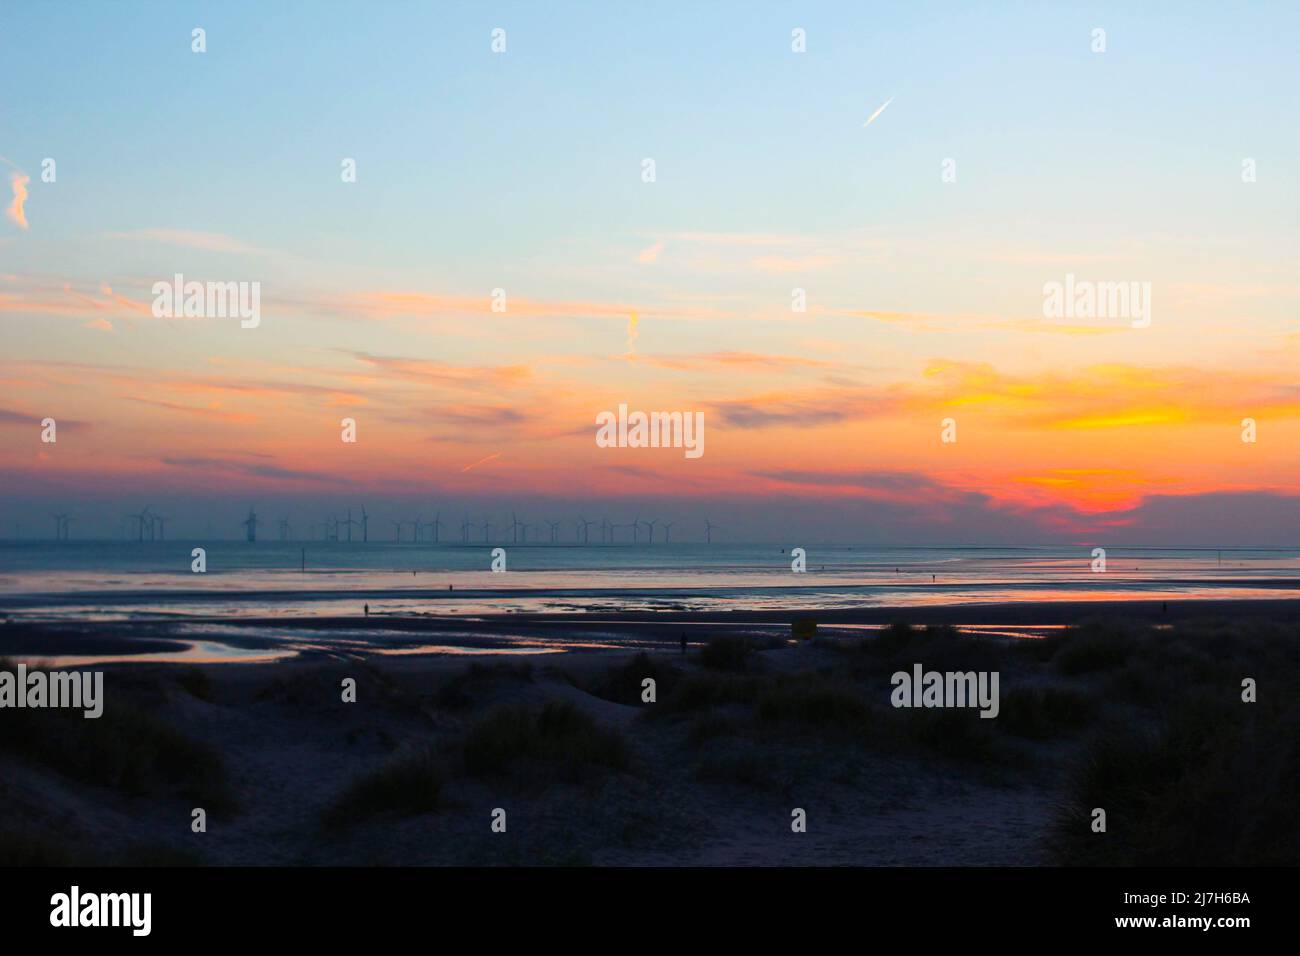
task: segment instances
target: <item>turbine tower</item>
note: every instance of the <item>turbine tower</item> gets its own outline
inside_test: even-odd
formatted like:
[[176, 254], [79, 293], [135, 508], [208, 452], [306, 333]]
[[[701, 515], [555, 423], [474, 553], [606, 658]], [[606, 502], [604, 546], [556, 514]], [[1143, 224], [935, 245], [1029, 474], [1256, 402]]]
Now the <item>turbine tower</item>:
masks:
[[251, 542], [256, 542], [256, 528], [259, 520], [254, 510], [250, 507], [249, 515], [241, 524], [245, 526], [246, 530], [246, 541]]
[[712, 525], [710, 521], [706, 518], [706, 543], [711, 543], [711, 535], [716, 526]]
[[145, 508], [142, 512], [129, 514], [125, 516], [135, 522], [135, 531], [137, 540], [143, 543], [144, 539], [145, 523], [149, 518], [148, 508]]

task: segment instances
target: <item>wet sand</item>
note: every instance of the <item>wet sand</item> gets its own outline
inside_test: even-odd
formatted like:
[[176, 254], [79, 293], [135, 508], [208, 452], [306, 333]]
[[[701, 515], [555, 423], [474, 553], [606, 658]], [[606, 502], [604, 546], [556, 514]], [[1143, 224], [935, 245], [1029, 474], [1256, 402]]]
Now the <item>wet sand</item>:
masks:
[[[689, 610], [552, 612], [458, 615], [387, 613], [381, 603], [372, 604], [370, 615], [332, 616], [287, 613], [273, 617], [153, 616], [127, 621], [29, 622], [18, 619], [0, 623], [0, 656], [44, 658], [180, 654], [199, 642], [252, 652], [286, 648], [327, 649], [333, 634], [343, 642], [340, 650], [412, 650], [431, 645], [540, 653], [569, 650], [571, 644], [637, 648], [671, 647], [684, 636], [693, 645], [719, 633], [788, 637], [793, 620], [816, 621], [820, 633], [834, 635], [855, 627], [878, 627], [901, 621], [911, 624], [1033, 629], [1112, 620], [1150, 624], [1198, 620], [1300, 622], [1300, 599], [1223, 600], [1202, 598], [1168, 601], [1058, 601], [828, 609], [812, 612], [804, 609], [719, 611]], [[222, 659], [220, 654], [207, 656], [212, 663]], [[232, 662], [242, 656], [230, 652]]]

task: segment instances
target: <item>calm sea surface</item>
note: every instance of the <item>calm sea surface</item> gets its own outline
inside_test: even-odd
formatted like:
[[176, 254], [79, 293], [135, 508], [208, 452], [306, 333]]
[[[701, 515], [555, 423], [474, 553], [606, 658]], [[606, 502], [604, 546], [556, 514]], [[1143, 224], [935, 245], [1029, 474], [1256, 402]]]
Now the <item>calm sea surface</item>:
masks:
[[[671, 544], [590, 546], [527, 544], [440, 545], [418, 543], [187, 541], [142, 542], [74, 541], [0, 541], [0, 613], [13, 618], [117, 619], [153, 615], [354, 614], [363, 600], [379, 613], [428, 612], [469, 615], [505, 611], [539, 611], [898, 606], [1011, 601], [1300, 597], [1300, 550], [1206, 550], [1107, 549], [1105, 573], [1094, 573], [1088, 548], [890, 548], [806, 545], [807, 574], [792, 573], [790, 548], [777, 545]], [[191, 572], [191, 550], [206, 549], [207, 573]], [[507, 573], [490, 572], [493, 547], [504, 548]]]

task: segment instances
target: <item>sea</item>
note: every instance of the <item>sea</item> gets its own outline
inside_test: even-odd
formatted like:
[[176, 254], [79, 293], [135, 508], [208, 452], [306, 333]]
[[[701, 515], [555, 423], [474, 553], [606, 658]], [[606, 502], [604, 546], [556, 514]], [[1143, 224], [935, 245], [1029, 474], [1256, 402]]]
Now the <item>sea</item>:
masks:
[[[0, 616], [12, 620], [114, 620], [150, 618], [357, 614], [365, 604], [376, 614], [432, 613], [467, 616], [507, 612], [649, 611], [667, 609], [692, 611], [886, 607], [1013, 602], [1287, 598], [1300, 597], [1300, 549], [1205, 549], [1107, 548], [1103, 570], [1088, 547], [894, 547], [803, 544], [803, 571], [795, 571], [794, 545], [785, 544], [672, 543], [595, 545], [528, 543], [455, 544], [420, 542], [186, 540], [142, 541], [75, 540], [0, 540]], [[205, 570], [195, 571], [200, 549]]]

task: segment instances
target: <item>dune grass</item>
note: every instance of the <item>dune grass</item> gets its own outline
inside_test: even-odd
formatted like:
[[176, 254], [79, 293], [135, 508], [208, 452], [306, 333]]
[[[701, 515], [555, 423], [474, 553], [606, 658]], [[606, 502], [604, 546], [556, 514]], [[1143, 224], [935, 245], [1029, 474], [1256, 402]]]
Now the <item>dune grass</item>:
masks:
[[0, 867], [60, 867], [71, 866], [79, 862], [64, 845], [44, 835], [18, 832], [14, 830], [0, 830]]
[[1082, 626], [1068, 629], [1063, 636], [1044, 639], [1059, 644], [1052, 661], [1062, 675], [1073, 677], [1114, 669], [1123, 666], [1143, 639], [1144, 631], [1129, 629], [1116, 624], [1090, 623]]
[[[1052, 842], [1057, 861], [1062, 864], [1118, 866], [1295, 865], [1300, 861], [1300, 830], [1290, 796], [1300, 791], [1300, 723], [1294, 714], [1283, 716], [1280, 708], [1262, 708], [1248, 715], [1242, 705], [1217, 712], [1184, 710], [1155, 731], [1135, 734], [1129, 728], [1115, 728], [1095, 739], [1071, 782], [1071, 798], [1053, 823]], [[1094, 807], [1106, 810], [1107, 832], [1093, 833], [1090, 826]]]
[[866, 732], [871, 722], [871, 709], [867, 704], [861, 691], [849, 684], [815, 675], [799, 675], [767, 685], [758, 694], [756, 712], [758, 719], [766, 723], [800, 724], [830, 732], [856, 734]]
[[753, 641], [743, 636], [723, 635], [712, 638], [699, 652], [699, 660], [702, 666], [710, 670], [738, 673], [757, 668], [756, 647]]
[[[1070, 776], [1066, 799], [1053, 824], [1050, 841], [1057, 861], [1065, 865], [1295, 865], [1300, 862], [1300, 821], [1290, 796], [1300, 791], [1300, 679], [1300, 635], [1296, 628], [1245, 622], [1239, 625], [1195, 624], [1136, 635], [1121, 655], [1113, 649], [1114, 636], [1089, 635], [1081, 652], [1085, 674], [1105, 673], [1107, 697], [1122, 700], [1139, 715], [1138, 720], [1109, 721], [1094, 735]], [[1248, 676], [1258, 680], [1258, 701], [1243, 702], [1241, 681]], [[1094, 808], [1106, 810], [1106, 833], [1094, 833], [1090, 827]]]
[[1000, 694], [1000, 710], [995, 722], [998, 729], [1018, 737], [1035, 740], [1047, 740], [1078, 732], [1090, 724], [1097, 716], [1100, 708], [1096, 699], [1074, 689], [1048, 686], [1009, 690]]
[[729, 675], [705, 673], [688, 675], [674, 685], [667, 696], [661, 695], [658, 704], [647, 710], [646, 717], [659, 718], [693, 713], [715, 707], [736, 704], [752, 704], [756, 702], [762, 689], [770, 684], [770, 679], [753, 676]]
[[465, 769], [469, 774], [479, 777], [515, 776], [519, 781], [545, 785], [553, 781], [577, 782], [591, 779], [605, 772], [626, 770], [630, 763], [630, 751], [621, 733], [614, 729], [601, 727], [594, 719], [568, 701], [549, 701], [539, 709], [522, 706], [504, 707], [490, 713], [472, 727], [465, 738], [462, 750]]
[[321, 814], [321, 823], [326, 829], [339, 830], [371, 818], [382, 816], [410, 816], [437, 811], [440, 807], [443, 782], [434, 753], [428, 748], [418, 748], [394, 757], [378, 769], [362, 774], [347, 785]]
[[512, 683], [530, 683], [534, 681], [534, 671], [531, 663], [496, 662], [492, 663], [471, 662], [469, 666], [442, 685], [434, 695], [434, 704], [441, 709], [452, 711], [462, 711], [473, 707], [476, 697], [496, 686]]
[[852, 671], [859, 675], [881, 671], [910, 670], [914, 663], [923, 663], [927, 670], [952, 671], [995, 670], [1004, 656], [1006, 643], [998, 639], [976, 635], [964, 635], [953, 628], [943, 625], [933, 625], [918, 629], [904, 622], [895, 622], [874, 635], [866, 637], [857, 645], [862, 654]]
[[0, 750], [49, 769], [80, 783], [105, 787], [132, 796], [173, 796], [185, 798], [217, 815], [232, 813], [237, 807], [223, 758], [214, 747], [180, 732], [153, 711], [120, 696], [110, 696], [99, 719], [85, 719], [80, 711], [61, 709], [11, 709], [0, 722]]
[[651, 677], [655, 682], [657, 699], [670, 694], [682, 677], [682, 670], [664, 660], [662, 656], [652, 656], [642, 651], [626, 662], [605, 669], [594, 675], [569, 676], [570, 681], [584, 691], [605, 700], [631, 706], [647, 706], [642, 700], [642, 681]]

